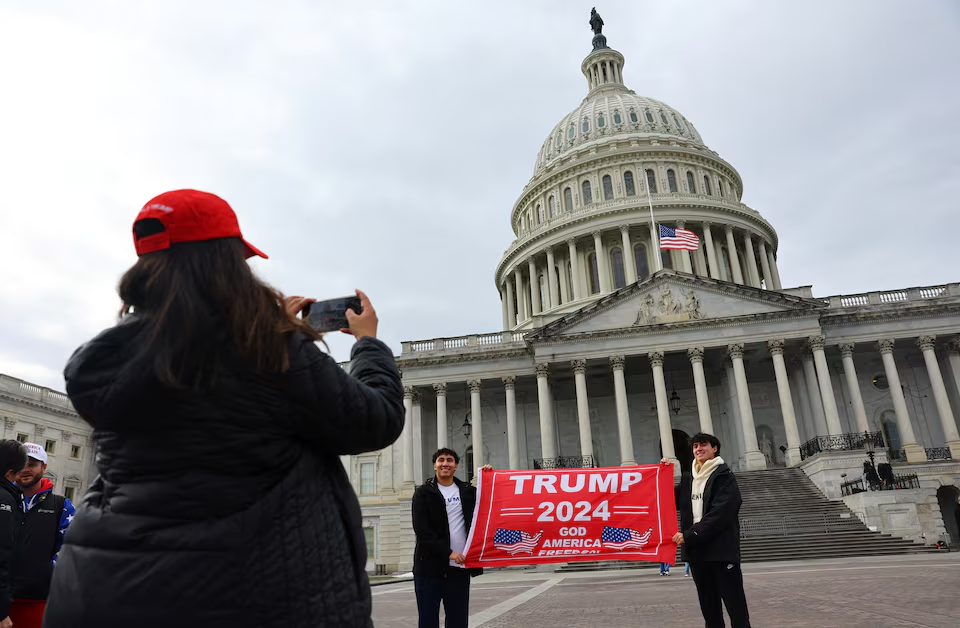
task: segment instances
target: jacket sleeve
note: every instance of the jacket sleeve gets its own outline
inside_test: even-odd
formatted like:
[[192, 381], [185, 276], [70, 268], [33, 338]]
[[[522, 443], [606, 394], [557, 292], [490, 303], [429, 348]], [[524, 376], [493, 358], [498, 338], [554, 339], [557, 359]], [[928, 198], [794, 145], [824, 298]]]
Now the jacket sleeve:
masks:
[[440, 557], [448, 558], [452, 551], [448, 546], [443, 535], [438, 533], [430, 524], [428, 497], [422, 488], [416, 490], [412, 502], [412, 510], [413, 526], [417, 543], [421, 548], [426, 550], [429, 556], [433, 558]]
[[6, 618], [9, 613], [9, 607], [12, 603], [13, 585], [13, 575], [10, 568], [14, 553], [15, 535], [19, 512], [5, 500], [0, 503], [0, 619]]
[[55, 566], [58, 558], [59, 552], [62, 546], [68, 526], [72, 521], [75, 515], [76, 511], [75, 507], [69, 499], [64, 496], [64, 503], [58, 527], [58, 531], [53, 553], [52, 558], [53, 565]]
[[684, 542], [694, 547], [707, 543], [724, 529], [736, 524], [739, 511], [742, 501], [735, 477], [731, 473], [716, 477], [714, 489], [715, 495], [712, 500], [710, 510], [703, 515], [700, 521], [684, 532]]
[[291, 370], [297, 395], [306, 407], [306, 418], [301, 428], [304, 434], [328, 450], [339, 455], [355, 454], [382, 449], [392, 444], [401, 435], [405, 420], [401, 379], [391, 351], [383, 342], [369, 337], [359, 340], [352, 349], [350, 373], [345, 372], [329, 355], [323, 353], [306, 335], [296, 335], [293, 340], [295, 353], [291, 360]]

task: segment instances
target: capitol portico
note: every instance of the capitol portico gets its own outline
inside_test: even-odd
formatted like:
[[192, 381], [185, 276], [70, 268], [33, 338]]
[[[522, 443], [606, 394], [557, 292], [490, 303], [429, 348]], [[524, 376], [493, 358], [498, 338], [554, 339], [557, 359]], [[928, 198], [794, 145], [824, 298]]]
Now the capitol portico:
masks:
[[[415, 486], [432, 475], [431, 453], [449, 446], [463, 455], [458, 475], [467, 480], [481, 464], [514, 469], [629, 465], [669, 459], [690, 465], [689, 437], [700, 430], [718, 435], [722, 455], [735, 471], [799, 466], [830, 499], [851, 499], [839, 487], [848, 474], [858, 478], [866, 447], [877, 447], [877, 460], [916, 472], [920, 488], [904, 512], [856, 499], [865, 524], [930, 543], [943, 534], [960, 541], [960, 533], [947, 514], [960, 482], [960, 283], [825, 297], [815, 297], [812, 286], [783, 286], [778, 272], [778, 234], [758, 211], [742, 203], [743, 183], [735, 168], [710, 149], [686, 116], [663, 103], [632, 92], [624, 82], [625, 59], [598, 33], [581, 67], [589, 91], [581, 104], [552, 128], [537, 154], [532, 175], [509, 214], [515, 238], [495, 268], [494, 280], [501, 299], [502, 331], [405, 342], [398, 360], [405, 388], [406, 428], [397, 444], [380, 452], [343, 458], [363, 506], [371, 563], [391, 571], [410, 567], [414, 545], [408, 504]], [[702, 243], [696, 251], [659, 251], [657, 224], [693, 230]]]

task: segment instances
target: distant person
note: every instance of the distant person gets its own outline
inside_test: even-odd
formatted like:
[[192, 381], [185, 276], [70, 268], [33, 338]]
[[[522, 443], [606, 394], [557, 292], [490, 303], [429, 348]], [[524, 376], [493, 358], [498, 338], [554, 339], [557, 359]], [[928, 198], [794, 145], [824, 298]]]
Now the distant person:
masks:
[[[677, 488], [677, 507], [680, 513], [680, 530], [673, 539], [681, 548], [682, 559], [688, 563], [697, 588], [701, 609], [707, 628], [724, 627], [723, 606], [726, 607], [733, 628], [749, 628], [750, 624], [740, 564], [739, 511], [742, 501], [734, 474], [719, 456], [720, 442], [714, 435], [699, 433], [691, 438], [694, 457], [691, 473], [682, 473], [680, 483]], [[662, 463], [670, 463], [665, 458]]]
[[18, 486], [14, 483], [26, 463], [27, 457], [23, 444], [15, 440], [0, 440], [0, 469], [3, 473], [0, 483], [0, 618], [0, 628], [11, 628], [13, 623], [9, 614], [13, 600], [14, 580], [16, 576], [14, 561], [19, 537], [22, 518], [22, 493]]
[[75, 514], [75, 508], [68, 498], [53, 493], [54, 484], [44, 476], [47, 466], [47, 453], [41, 445], [28, 442], [23, 444], [27, 454], [27, 462], [17, 479], [17, 484], [23, 493], [22, 509], [23, 515], [16, 557], [16, 574], [14, 580], [14, 600], [9, 612], [11, 619], [18, 628], [41, 628], [44, 611], [54, 568], [67, 529]]
[[[413, 572], [419, 619], [419, 628], [439, 628], [439, 613], [441, 602], [445, 608], [445, 628], [468, 628], [470, 582], [471, 578], [482, 573], [482, 569], [466, 569], [464, 565], [466, 543], [476, 503], [476, 488], [454, 476], [459, 462], [459, 455], [452, 449], [442, 448], [433, 454], [435, 477], [429, 479], [415, 491], [412, 502], [412, 515], [416, 541]], [[492, 470], [492, 465], [484, 465], [481, 470]]]
[[660, 567], [659, 576], [670, 576], [670, 564], [665, 562], [661, 562]]
[[[310, 299], [283, 297], [256, 277], [245, 259], [262, 253], [242, 239], [236, 216], [226, 201], [205, 192], [179, 189], [150, 200], [136, 218], [132, 231], [139, 259], [120, 280], [121, 320], [74, 353], [65, 370], [67, 394], [80, 416], [94, 427], [99, 476], [84, 496], [58, 559], [44, 620], [46, 628], [293, 627], [371, 627], [371, 596], [365, 569], [367, 558], [359, 505], [339, 456], [383, 449], [398, 439], [404, 424], [403, 390], [391, 349], [376, 338], [378, 319], [370, 300], [358, 290], [363, 312], [347, 311], [348, 332], [355, 337], [349, 374], [314, 344], [320, 336], [296, 316]], [[278, 220], [285, 230], [296, 226]]]

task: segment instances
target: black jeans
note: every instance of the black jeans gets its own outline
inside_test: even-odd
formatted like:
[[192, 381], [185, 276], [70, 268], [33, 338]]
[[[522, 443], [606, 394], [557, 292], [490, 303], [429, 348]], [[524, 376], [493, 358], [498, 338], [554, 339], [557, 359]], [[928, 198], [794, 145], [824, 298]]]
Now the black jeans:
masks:
[[445, 577], [414, 576], [414, 582], [419, 618], [419, 628], [439, 628], [439, 611], [442, 600], [445, 612], [445, 628], [467, 628], [468, 624], [470, 583], [471, 577], [465, 568], [450, 567]]
[[690, 562], [691, 573], [696, 585], [700, 604], [706, 628], [724, 628], [723, 608], [725, 604], [733, 628], [750, 628], [749, 615], [743, 587], [743, 579], [739, 563], [705, 562]]

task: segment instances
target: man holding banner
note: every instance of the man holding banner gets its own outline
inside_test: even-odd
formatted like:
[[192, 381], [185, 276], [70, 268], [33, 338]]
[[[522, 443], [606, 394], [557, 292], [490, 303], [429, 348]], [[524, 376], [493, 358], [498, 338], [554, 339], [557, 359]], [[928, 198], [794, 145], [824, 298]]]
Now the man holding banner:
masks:
[[[733, 628], [749, 628], [750, 624], [740, 564], [739, 523], [738, 515], [742, 501], [734, 474], [719, 455], [720, 442], [714, 435], [699, 433], [691, 439], [695, 460], [690, 473], [684, 472], [676, 489], [681, 531], [674, 536], [674, 541], [680, 545], [683, 558], [689, 565], [696, 585], [702, 612], [707, 628], [724, 627], [723, 604], [727, 609]], [[669, 460], [663, 459], [662, 466], [669, 465]]]

